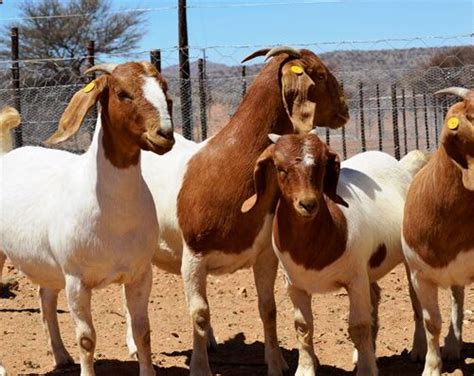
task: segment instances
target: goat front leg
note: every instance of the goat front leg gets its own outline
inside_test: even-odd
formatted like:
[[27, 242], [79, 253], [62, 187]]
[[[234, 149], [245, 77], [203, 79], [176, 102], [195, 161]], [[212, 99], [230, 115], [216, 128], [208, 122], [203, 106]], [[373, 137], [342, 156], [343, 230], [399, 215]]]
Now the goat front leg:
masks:
[[144, 274], [136, 278], [134, 282], [124, 285], [124, 290], [127, 309], [127, 316], [129, 320], [134, 343], [137, 349], [136, 351], [138, 358], [140, 370], [140, 376], [154, 376], [155, 374], [151, 358], [151, 350], [150, 327], [148, 315], [148, 302], [152, 285], [152, 272], [150, 264]]
[[424, 328], [423, 323], [423, 315], [421, 306], [418, 298], [413, 286], [411, 275], [410, 271], [406, 263], [405, 266], [408, 282], [409, 289], [409, 293], [414, 314], [415, 327], [412, 348], [410, 355], [411, 360], [415, 362], [424, 361], [426, 353], [427, 344], [426, 343], [426, 337]]
[[207, 376], [212, 375], [209, 364], [207, 349], [207, 336], [210, 330], [210, 312], [206, 294], [207, 276], [207, 271], [205, 263], [202, 258], [193, 254], [193, 253], [184, 242], [183, 247], [183, 255], [181, 271], [185, 289], [186, 300], [193, 324], [193, 349], [190, 366], [190, 376]]
[[452, 360], [460, 360], [463, 341], [462, 340], [462, 332], [464, 301], [464, 286], [451, 286], [451, 295], [452, 307], [451, 322], [448, 334], [445, 340], [445, 345], [442, 351], [442, 355], [443, 359]]
[[57, 316], [57, 303], [59, 291], [47, 288], [40, 287], [39, 290], [42, 318], [44, 328], [50, 344], [55, 361], [56, 368], [62, 368], [69, 365], [74, 364], [74, 361], [64, 346], [60, 333]]
[[372, 311], [369, 282], [367, 274], [365, 273], [356, 277], [347, 287], [350, 305], [349, 322], [349, 334], [358, 352], [357, 367], [357, 376], [376, 376], [378, 373], [376, 362], [375, 351], [373, 344], [372, 325]]
[[264, 330], [265, 358], [268, 368], [268, 375], [275, 376], [280, 376], [289, 368], [284, 359], [278, 342], [276, 316], [276, 307], [274, 293], [274, 288], [278, 266], [278, 260], [271, 247], [267, 247], [258, 255], [256, 261], [253, 266], [254, 277], [258, 299], [258, 304], [260, 317], [263, 323]]
[[422, 308], [425, 331], [427, 343], [427, 350], [424, 369], [422, 376], [441, 376], [442, 362], [440, 353], [439, 340], [441, 329], [441, 316], [438, 303], [438, 287], [431, 282], [425, 279], [419, 274], [419, 273], [415, 272], [411, 275], [413, 285]]
[[94, 376], [94, 353], [96, 345], [96, 334], [93, 326], [91, 312], [91, 289], [87, 288], [78, 277], [70, 275], [66, 275], [66, 294], [69, 307], [73, 320], [75, 324], [76, 338], [78, 345], [80, 354], [81, 376]]
[[298, 343], [299, 355], [298, 366], [295, 376], [312, 376], [316, 375], [318, 360], [314, 352], [313, 339], [313, 318], [311, 306], [311, 296], [304, 291], [292, 286], [287, 281], [287, 290], [294, 307], [294, 324]]

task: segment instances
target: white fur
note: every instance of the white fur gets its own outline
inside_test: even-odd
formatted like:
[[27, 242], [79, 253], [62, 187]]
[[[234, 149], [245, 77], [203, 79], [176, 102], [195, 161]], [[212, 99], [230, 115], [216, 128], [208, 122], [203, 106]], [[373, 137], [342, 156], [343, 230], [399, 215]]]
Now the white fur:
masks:
[[171, 131], [173, 127], [165, 95], [162, 88], [154, 77], [143, 76], [142, 78], [144, 81], [143, 92], [144, 96], [157, 110], [160, 116], [160, 126], [163, 131], [167, 132]]
[[306, 140], [303, 146], [303, 152], [302, 150], [303, 158], [303, 162], [306, 166], [310, 166], [314, 165], [314, 157], [310, 154], [309, 149], [308, 141]]
[[[415, 157], [412, 155], [400, 163], [392, 157], [384, 153], [374, 151], [359, 154], [342, 163], [337, 192], [348, 204], [348, 208], [339, 205], [346, 219], [348, 234], [346, 249], [342, 256], [333, 263], [318, 271], [309, 269], [295, 263], [288, 252], [280, 252], [274, 241], [274, 249], [283, 266], [290, 289], [290, 295], [295, 305], [296, 323], [310, 333], [300, 312], [311, 310], [306, 305], [310, 304], [310, 300], [301, 297], [317, 293], [324, 293], [344, 287], [348, 290], [351, 307], [349, 326], [351, 337], [359, 350], [358, 363], [358, 375], [376, 375], [377, 371], [373, 346], [366, 336], [361, 335], [358, 330], [369, 330], [371, 321], [371, 300], [369, 284], [376, 281], [387, 273], [403, 260], [400, 236], [400, 231], [406, 194], [413, 175], [417, 171], [406, 168], [408, 160]], [[316, 363], [310, 359], [315, 358], [311, 343], [306, 346], [301, 346], [300, 361], [297, 374], [307, 375], [315, 373]], [[379, 267], [371, 269], [368, 264], [372, 255], [382, 243], [386, 245], [387, 256]], [[303, 334], [298, 334], [299, 341], [306, 341]]]
[[[141, 175], [140, 164], [119, 170], [105, 156], [102, 139], [104, 135], [99, 120], [90, 149], [81, 156], [66, 152], [36, 147], [25, 147], [14, 150], [1, 159], [0, 205], [2, 209], [0, 220], [0, 248], [8, 256], [15, 266], [54, 297], [42, 299], [44, 319], [51, 337], [54, 356], [58, 364], [67, 363], [72, 360], [62, 343], [54, 317], [48, 314], [59, 290], [66, 288], [69, 305], [77, 328], [78, 342], [95, 344], [95, 334], [90, 319], [90, 289], [106, 287], [110, 283], [124, 283], [129, 311], [134, 311], [139, 308], [141, 312], [134, 312], [134, 333], [141, 342], [148, 329], [148, 320], [146, 307], [151, 281], [150, 263], [158, 236], [158, 225], [151, 195]], [[81, 375], [94, 375], [92, 357], [81, 349]], [[141, 374], [154, 375], [150, 357], [144, 353], [139, 357]]]

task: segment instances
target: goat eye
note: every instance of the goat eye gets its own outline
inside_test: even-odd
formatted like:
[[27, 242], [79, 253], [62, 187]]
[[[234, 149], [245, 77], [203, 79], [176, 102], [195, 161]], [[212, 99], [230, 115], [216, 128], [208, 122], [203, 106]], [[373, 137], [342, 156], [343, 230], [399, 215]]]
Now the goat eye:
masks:
[[124, 100], [132, 101], [134, 99], [131, 96], [131, 95], [124, 91], [122, 91], [117, 94], [118, 97], [121, 101]]
[[323, 80], [325, 79], [325, 75], [322, 73], [318, 73], [316, 76], [317, 80]]

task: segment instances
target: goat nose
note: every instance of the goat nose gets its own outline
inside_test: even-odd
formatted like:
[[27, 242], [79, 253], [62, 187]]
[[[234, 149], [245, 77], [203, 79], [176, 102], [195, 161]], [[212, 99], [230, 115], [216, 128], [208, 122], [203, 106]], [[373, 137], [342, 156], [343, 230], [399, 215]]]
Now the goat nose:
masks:
[[157, 135], [162, 137], [168, 140], [173, 140], [173, 129], [171, 128], [165, 129], [160, 128], [157, 132]]
[[310, 213], [314, 212], [317, 207], [317, 200], [313, 198], [309, 198], [311, 199], [305, 199], [299, 200], [298, 205], [307, 212]]

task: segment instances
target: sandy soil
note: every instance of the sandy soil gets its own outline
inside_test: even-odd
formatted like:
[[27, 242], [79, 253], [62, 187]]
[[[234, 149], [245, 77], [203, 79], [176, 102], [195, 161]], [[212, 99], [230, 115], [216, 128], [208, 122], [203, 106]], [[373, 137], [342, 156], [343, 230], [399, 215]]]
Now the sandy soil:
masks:
[[[217, 352], [209, 355], [213, 373], [225, 375], [265, 375], [266, 369], [263, 359], [262, 327], [259, 319], [253, 277], [250, 270], [243, 270], [232, 275], [209, 279], [209, 296], [213, 325], [219, 344]], [[19, 287], [10, 298], [0, 299], [0, 359], [11, 375], [27, 375], [50, 374], [79, 375], [79, 365], [60, 371], [54, 371], [52, 357], [42, 327], [36, 288], [7, 263], [6, 279], [12, 278], [18, 280]], [[153, 361], [159, 375], [187, 375], [192, 346], [190, 320], [186, 310], [180, 278], [154, 269], [154, 283], [150, 305], [150, 317], [152, 325], [152, 339]], [[413, 363], [409, 359], [407, 351], [410, 347], [414, 326], [404, 270], [399, 266], [382, 280], [382, 300], [380, 308], [380, 329], [377, 344], [378, 363], [381, 375], [421, 375], [422, 365]], [[347, 333], [348, 298], [343, 290], [330, 294], [313, 297], [313, 310], [315, 318], [315, 349], [322, 365], [317, 375], [352, 375], [352, 346]], [[96, 370], [98, 375], [138, 375], [138, 364], [128, 357], [125, 341], [125, 325], [120, 288], [116, 285], [96, 292], [93, 296], [93, 313], [98, 341], [96, 355]], [[294, 373], [297, 363], [291, 304], [285, 292], [280, 274], [276, 286], [279, 335], [283, 353], [291, 369], [290, 374]], [[465, 347], [462, 362], [445, 365], [444, 372], [454, 375], [474, 375], [474, 285], [466, 289], [464, 332]], [[65, 344], [74, 358], [78, 361], [78, 353], [74, 341], [74, 331], [63, 292], [59, 302], [59, 319]], [[442, 305], [444, 322], [443, 333], [446, 333], [450, 307], [449, 296], [446, 291], [441, 291], [440, 301]]]

